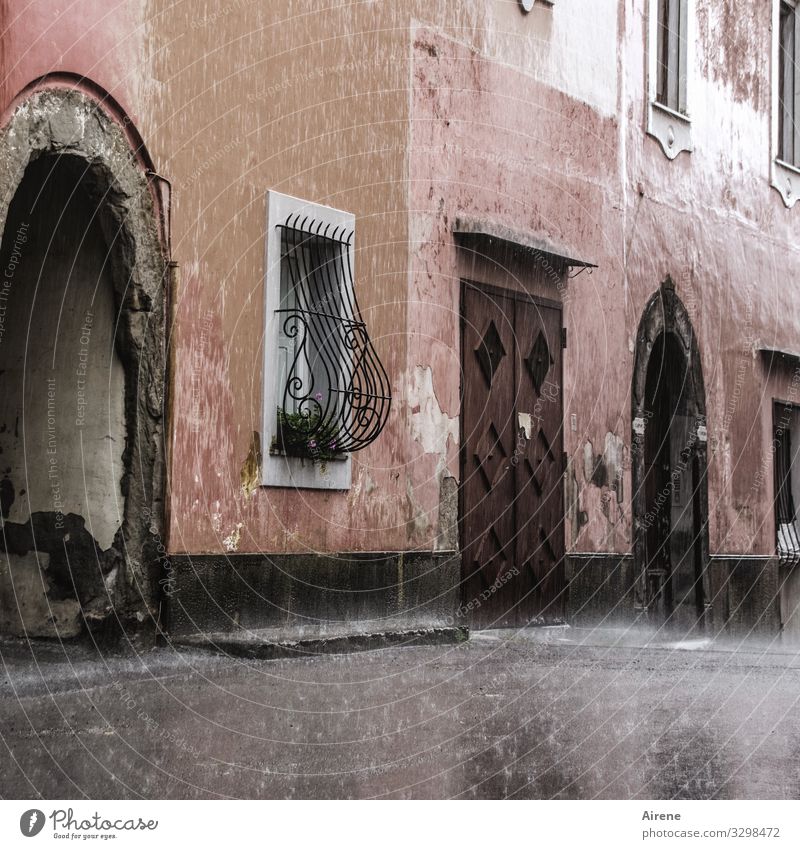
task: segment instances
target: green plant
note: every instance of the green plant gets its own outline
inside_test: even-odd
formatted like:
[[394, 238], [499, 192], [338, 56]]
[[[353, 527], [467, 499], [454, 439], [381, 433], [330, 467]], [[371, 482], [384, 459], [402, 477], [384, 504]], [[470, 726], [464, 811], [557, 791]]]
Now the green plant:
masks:
[[330, 420], [320, 422], [321, 417], [319, 413], [306, 414], [302, 412], [288, 413], [278, 407], [277, 414], [277, 435], [271, 447], [272, 452], [281, 452], [291, 456], [309, 459], [314, 463], [318, 461], [323, 463], [338, 457], [341, 453], [337, 448], [339, 429], [337, 425]]

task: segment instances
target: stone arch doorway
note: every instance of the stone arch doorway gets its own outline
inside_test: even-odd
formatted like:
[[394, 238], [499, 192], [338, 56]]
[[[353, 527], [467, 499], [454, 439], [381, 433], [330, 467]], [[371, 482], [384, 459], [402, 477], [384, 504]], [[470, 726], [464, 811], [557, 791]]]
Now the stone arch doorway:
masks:
[[696, 339], [688, 313], [668, 278], [646, 306], [638, 330], [632, 392], [632, 453], [634, 552], [636, 572], [635, 605], [656, 621], [690, 627], [703, 623], [711, 601], [708, 574], [708, 522], [706, 410], [702, 368]]
[[156, 628], [163, 528], [165, 337], [165, 297], [166, 251], [159, 232], [157, 202], [141, 160], [123, 126], [90, 95], [77, 89], [43, 88], [21, 99], [0, 136], [0, 497], [3, 523], [0, 541], [0, 632], [29, 636], [74, 637], [86, 631], [141, 633]]

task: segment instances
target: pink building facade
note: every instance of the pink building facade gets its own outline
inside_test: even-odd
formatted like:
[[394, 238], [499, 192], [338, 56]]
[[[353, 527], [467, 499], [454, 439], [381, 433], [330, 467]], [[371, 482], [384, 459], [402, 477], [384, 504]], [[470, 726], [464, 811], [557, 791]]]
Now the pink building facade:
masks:
[[[2, 259], [6, 280], [0, 356], [6, 401], [0, 426], [5, 553], [0, 625], [5, 633], [72, 637], [94, 628], [188, 639], [258, 630], [270, 640], [377, 633], [459, 639], [463, 628], [562, 622], [678, 622], [700, 631], [792, 631], [795, 588], [792, 445], [800, 358], [796, 290], [799, 171], [785, 140], [784, 3], [751, 3], [747, 15], [726, 0], [675, 1], [667, 37], [651, 0], [536, 1], [529, 13], [517, 2], [358, 4], [309, 12], [296, 3], [83, 3], [62, 12], [33, 1], [23, 15], [0, 3]], [[316, 394], [341, 424], [314, 432], [331, 449], [298, 451], [289, 444]], [[359, 329], [300, 345], [278, 315], [313, 312], [309, 341], [324, 321]], [[311, 281], [326, 280], [324, 298], [286, 301]], [[357, 451], [336, 447], [362, 421]], [[315, 390], [288, 402], [291, 377]]]

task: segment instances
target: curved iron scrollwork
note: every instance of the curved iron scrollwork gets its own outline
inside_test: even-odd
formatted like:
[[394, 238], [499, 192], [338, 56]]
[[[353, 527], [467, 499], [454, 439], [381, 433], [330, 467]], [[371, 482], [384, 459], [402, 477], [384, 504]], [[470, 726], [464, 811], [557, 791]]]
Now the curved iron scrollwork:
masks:
[[316, 221], [307, 216], [292, 215], [281, 226], [281, 305], [281, 330], [288, 352], [288, 367], [284, 386], [279, 388], [278, 422], [282, 448], [286, 453], [325, 458], [359, 450], [376, 440], [386, 423], [391, 405], [391, 392], [388, 376], [371, 342], [354, 293], [351, 253], [354, 233], [351, 229]]

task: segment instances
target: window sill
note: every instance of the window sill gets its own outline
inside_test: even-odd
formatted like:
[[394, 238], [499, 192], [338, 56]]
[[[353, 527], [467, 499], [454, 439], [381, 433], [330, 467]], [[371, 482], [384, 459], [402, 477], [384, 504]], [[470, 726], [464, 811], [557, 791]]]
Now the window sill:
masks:
[[667, 159], [673, 160], [683, 151], [691, 152], [693, 149], [690, 119], [685, 115], [675, 111], [655, 101], [651, 101], [648, 106], [648, 120], [647, 133], [658, 140]]
[[[302, 460], [308, 462], [312, 462], [312, 456], [298, 453], [294, 453], [277, 447], [270, 450], [270, 455], [272, 456], [285, 457]], [[343, 462], [348, 458], [348, 454], [338, 454], [336, 455], [316, 461], [318, 462]]]
[[313, 462], [309, 459], [289, 455], [279, 452], [270, 452], [264, 458], [264, 463], [262, 485], [266, 487], [276, 487], [300, 489], [347, 490], [351, 487], [351, 472], [352, 464], [350, 455], [345, 455], [330, 460]]
[[776, 158], [772, 162], [771, 186], [776, 189], [781, 196], [786, 207], [791, 208], [795, 205], [800, 195], [800, 168], [784, 162]]

